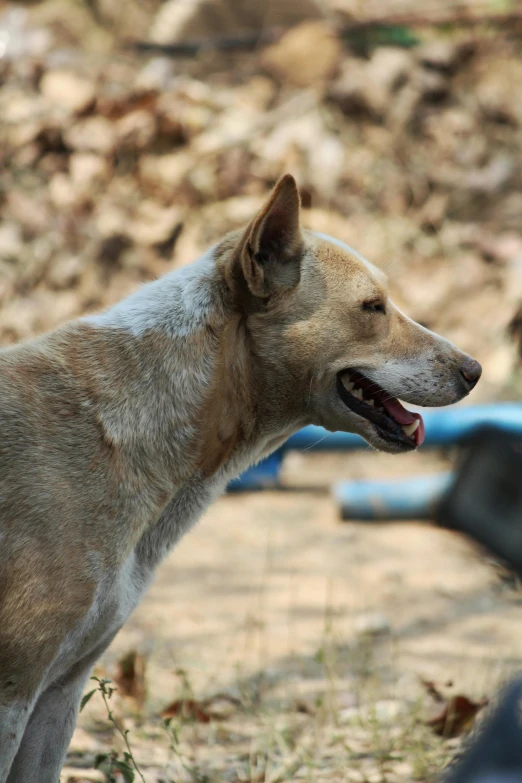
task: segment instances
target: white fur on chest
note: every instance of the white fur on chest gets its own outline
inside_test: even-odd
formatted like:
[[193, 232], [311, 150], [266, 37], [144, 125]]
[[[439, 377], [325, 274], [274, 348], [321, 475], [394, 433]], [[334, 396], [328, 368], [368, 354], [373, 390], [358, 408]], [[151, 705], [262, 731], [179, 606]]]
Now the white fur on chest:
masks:
[[217, 495], [224, 489], [226, 480], [223, 476], [211, 481], [200, 481], [191, 486], [181, 488], [158, 520], [142, 537], [125, 562], [118, 567], [105, 571], [100, 569], [95, 597], [88, 612], [69, 634], [63, 644], [48, 673], [45, 684], [53, 683], [62, 676], [78, 661], [107, 646], [137, 606], [151, 582], [158, 564], [181, 538], [198, 520]]
[[74, 664], [94, 653], [101, 647], [107, 646], [139, 602], [147, 585], [135, 574], [135, 556], [134, 551], [126, 562], [115, 572], [101, 575], [97, 588], [94, 601], [86, 615], [82, 618], [67, 636], [49, 670], [44, 686], [52, 683], [64, 676]]
[[196, 482], [192, 485], [181, 488], [160, 518], [144, 535], [126, 561], [116, 571], [100, 572], [95, 599], [89, 611], [68, 636], [50, 670], [46, 682], [53, 682], [69, 669], [72, 664], [109, 643], [137, 606], [151, 582], [158, 565], [181, 538], [190, 530], [216, 498], [223, 492], [228, 481], [240, 471], [275, 448], [287, 438], [286, 434], [274, 441], [264, 443], [254, 452], [247, 450], [238, 456], [234, 463], [211, 480]]

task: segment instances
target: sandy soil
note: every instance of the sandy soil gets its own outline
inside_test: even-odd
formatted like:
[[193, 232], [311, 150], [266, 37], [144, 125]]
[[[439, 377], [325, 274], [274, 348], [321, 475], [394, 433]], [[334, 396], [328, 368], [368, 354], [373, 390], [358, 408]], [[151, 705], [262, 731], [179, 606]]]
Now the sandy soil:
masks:
[[[454, 750], [455, 743], [432, 736], [424, 721], [435, 709], [420, 682], [421, 678], [454, 684], [445, 691], [477, 698], [494, 696], [499, 682], [520, 666], [522, 654], [519, 626], [522, 609], [519, 594], [501, 586], [496, 569], [466, 541], [426, 523], [341, 523], [326, 483], [339, 477], [428, 472], [446, 466], [443, 459], [428, 453], [401, 458], [363, 454], [344, 456], [293, 455], [285, 468], [286, 483], [325, 483], [325, 491], [268, 492], [222, 497], [160, 568], [147, 597], [105, 655], [99, 671], [112, 673], [119, 657], [134, 648], [148, 655], [148, 696], [144, 716], [135, 723], [127, 703], [118, 706], [126, 727], [131, 727], [147, 780], [231, 780], [273, 780], [273, 771], [257, 777], [245, 768], [245, 759], [270, 725], [276, 733], [299, 722], [299, 739], [316, 723], [321, 710], [320, 731], [306, 751], [315, 754], [311, 779], [304, 764], [283, 780], [391, 780], [428, 779]], [[199, 699], [221, 692], [238, 696], [250, 709], [217, 722], [226, 733], [239, 721], [240, 736], [224, 743], [205, 726], [183, 727], [197, 733], [182, 752], [206, 773], [175, 770], [155, 715], [180, 693], [183, 680]], [[104, 725], [102, 700], [93, 699], [81, 717], [72, 747], [71, 763], [89, 764], [90, 754], [114, 740]], [[344, 758], [337, 753], [333, 768], [326, 751], [334, 732], [351, 749]], [[384, 771], [377, 753], [392, 737], [394, 750]], [[292, 754], [267, 753], [274, 768]], [[404, 737], [417, 730], [421, 734], [413, 750]]]

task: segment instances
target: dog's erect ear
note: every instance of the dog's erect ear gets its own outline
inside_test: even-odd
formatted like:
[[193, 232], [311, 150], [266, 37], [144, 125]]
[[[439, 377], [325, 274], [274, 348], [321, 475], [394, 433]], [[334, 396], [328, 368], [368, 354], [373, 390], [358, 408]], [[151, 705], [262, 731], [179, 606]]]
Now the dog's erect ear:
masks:
[[242, 274], [250, 292], [257, 297], [266, 299], [276, 292], [292, 289], [300, 280], [300, 264], [303, 242], [299, 221], [300, 199], [296, 183], [293, 177], [287, 174], [278, 181], [269, 199], [245, 232], [240, 250], [240, 259]]

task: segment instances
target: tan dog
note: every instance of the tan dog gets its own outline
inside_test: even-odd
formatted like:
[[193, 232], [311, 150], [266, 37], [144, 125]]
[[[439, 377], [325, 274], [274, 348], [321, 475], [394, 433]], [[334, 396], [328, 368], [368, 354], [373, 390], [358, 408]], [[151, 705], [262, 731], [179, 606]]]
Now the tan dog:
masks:
[[279, 446], [294, 430], [311, 423], [360, 434], [374, 447], [391, 452], [411, 451], [422, 441], [421, 417], [405, 410], [394, 396], [422, 405], [447, 405], [464, 397], [480, 378], [480, 365], [451, 344], [408, 319], [388, 299], [385, 276], [341, 242], [299, 228], [299, 196], [292, 176], [279, 181], [266, 205], [245, 230], [231, 234], [198, 261], [148, 285], [107, 312], [70, 323], [48, 335], [0, 352], [0, 783], [56, 783], [75, 722], [80, 697], [91, 668], [138, 603], [162, 557], [193, 524], [232, 477]]

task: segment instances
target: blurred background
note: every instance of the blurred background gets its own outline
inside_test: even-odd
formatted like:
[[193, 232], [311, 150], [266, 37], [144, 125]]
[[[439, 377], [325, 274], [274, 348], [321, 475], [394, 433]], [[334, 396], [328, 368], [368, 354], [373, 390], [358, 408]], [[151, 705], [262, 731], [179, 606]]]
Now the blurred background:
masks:
[[[47, 0], [0, 4], [0, 339], [3, 346], [51, 328], [68, 319], [111, 304], [146, 280], [191, 261], [227, 231], [248, 222], [280, 174], [292, 172], [301, 186], [305, 225], [348, 242], [390, 274], [394, 299], [414, 318], [457, 343], [481, 362], [485, 371], [472, 402], [519, 400], [522, 389], [519, 350], [522, 316], [522, 4], [514, 1], [376, 0]], [[223, 497], [162, 568], [148, 596], [104, 658], [98, 672], [117, 678], [121, 692], [113, 698], [148, 783], [163, 781], [278, 783], [291, 780], [367, 782], [429, 780], [458, 752], [460, 737], [506, 675], [521, 662], [520, 597], [516, 587], [465, 541], [420, 523], [341, 523], [328, 491], [334, 479], [426, 474], [448, 466], [448, 453], [421, 453], [414, 456], [290, 454], [283, 465], [283, 479], [301, 490]], [[62, 781], [127, 781], [122, 741], [97, 694], [82, 714]], [[459, 725], [449, 730], [443, 714], [458, 696], [467, 700]]]

